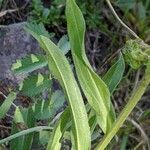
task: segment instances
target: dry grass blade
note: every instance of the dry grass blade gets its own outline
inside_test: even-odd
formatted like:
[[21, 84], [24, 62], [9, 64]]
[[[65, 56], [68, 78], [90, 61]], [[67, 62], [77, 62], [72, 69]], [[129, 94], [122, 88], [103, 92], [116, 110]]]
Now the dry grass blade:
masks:
[[0, 17], [2, 17], [9, 13], [11, 13], [15, 12], [19, 10], [19, 8], [15, 9], [10, 9], [0, 12]]

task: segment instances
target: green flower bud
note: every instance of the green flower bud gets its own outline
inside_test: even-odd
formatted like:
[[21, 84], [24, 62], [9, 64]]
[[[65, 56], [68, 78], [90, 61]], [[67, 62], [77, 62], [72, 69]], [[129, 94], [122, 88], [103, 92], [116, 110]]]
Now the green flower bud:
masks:
[[142, 65], [146, 65], [150, 60], [150, 46], [146, 44], [141, 40], [128, 40], [123, 48], [123, 52], [125, 59], [125, 60], [133, 69], [137, 69], [141, 67]]

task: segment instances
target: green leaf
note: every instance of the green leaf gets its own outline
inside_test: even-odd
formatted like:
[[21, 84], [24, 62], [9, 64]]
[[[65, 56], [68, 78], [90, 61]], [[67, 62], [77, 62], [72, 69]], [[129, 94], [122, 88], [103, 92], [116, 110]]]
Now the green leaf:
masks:
[[[35, 127], [36, 119], [35, 121], [34, 113], [32, 107], [28, 108], [26, 123], [28, 128], [30, 128]], [[34, 134], [35, 133], [30, 133], [24, 137], [23, 146], [22, 145], [22, 150], [30, 150], [32, 145]]]
[[[45, 37], [41, 36], [41, 42], [43, 47], [47, 54], [48, 63], [50, 70], [51, 70], [53, 75], [57, 78], [65, 92], [67, 97], [67, 99], [71, 109], [71, 112], [73, 120], [73, 129], [72, 127], [73, 132], [73, 136], [75, 140], [75, 148], [77, 149], [81, 149], [85, 150], [89, 148], [90, 146], [90, 132], [88, 124], [88, 120], [85, 108], [81, 94], [78, 86], [76, 82], [70, 66], [65, 56], [61, 53], [59, 49], [55, 44]], [[76, 98], [75, 100], [74, 102], [74, 98]], [[85, 134], [86, 132], [86, 136]]]
[[38, 55], [30, 54], [32, 55], [27, 55], [25, 58], [19, 59], [12, 65], [12, 70], [14, 73], [19, 75], [20, 74], [26, 74], [38, 69], [45, 67], [47, 64], [47, 62], [44, 56], [42, 55]]
[[43, 75], [39, 73], [36, 75], [32, 75], [25, 79], [21, 85], [20, 88], [20, 90], [23, 94], [28, 96], [31, 97], [35, 96], [41, 93], [45, 90], [50, 88], [52, 83], [52, 82], [47, 76], [43, 76]]
[[95, 113], [95, 112], [92, 108], [89, 114], [89, 123], [91, 131], [91, 135], [92, 135], [94, 131], [97, 124], [97, 119]]
[[[66, 58], [61, 51], [58, 46], [55, 45], [52, 41], [47, 38], [42, 36], [38, 36], [36, 33], [30, 32], [39, 42], [42, 48], [46, 51], [48, 63], [50, 69], [53, 75], [57, 78], [61, 85], [67, 97], [67, 99], [71, 109], [71, 113], [73, 121], [72, 132], [73, 130], [73, 136], [76, 142], [75, 145], [76, 150], [81, 149], [85, 150], [89, 148], [90, 148], [90, 131], [88, 123], [88, 120], [85, 108], [81, 94], [78, 86], [76, 82], [70, 66]], [[86, 136], [85, 134], [86, 132]]]
[[60, 49], [61, 49], [65, 56], [67, 54], [70, 49], [70, 41], [69, 43], [67, 35], [66, 35], [62, 36], [63, 37], [59, 40], [58, 44], [57, 44]]
[[125, 64], [122, 54], [119, 59], [107, 72], [103, 78], [104, 81], [109, 88], [110, 93], [112, 94], [117, 86], [120, 82], [123, 76], [123, 75], [125, 68]]
[[58, 90], [54, 92], [51, 97], [50, 102], [49, 101], [41, 100], [43, 101], [38, 101], [35, 107], [36, 107], [36, 111], [35, 118], [40, 119], [46, 119], [50, 118], [52, 119], [60, 109], [61, 108], [63, 107], [65, 100], [65, 98], [63, 92], [59, 90]]
[[[15, 111], [14, 118], [13, 117], [13, 122], [11, 131], [11, 135], [12, 135], [20, 131], [21, 130], [20, 126], [24, 127], [25, 128], [26, 128], [26, 124], [25, 121], [27, 114], [27, 109], [22, 109], [18, 107], [17, 107]], [[20, 150], [22, 149], [24, 137], [22, 136], [23, 137], [12, 139], [12, 141], [10, 143], [10, 148], [11, 150], [15, 149], [16, 150]]]
[[86, 96], [88, 101], [91, 106], [95, 111], [98, 119], [99, 120], [98, 122], [104, 133], [108, 132], [111, 128], [112, 124], [113, 123], [115, 119], [113, 115], [108, 112], [113, 112], [112, 108], [113, 109], [110, 99], [110, 95], [109, 91], [107, 87], [100, 77], [95, 73], [90, 65], [85, 53], [84, 41], [85, 31], [85, 22], [82, 14], [79, 8], [76, 4], [74, 0], [67, 0], [66, 12], [68, 28], [68, 32], [71, 46], [71, 49], [76, 70], [79, 82], [85, 95]]
[[[31, 128], [35, 126], [35, 121], [36, 121], [34, 117], [34, 113], [32, 107], [28, 108], [29, 109], [23, 108], [21, 108], [17, 107], [15, 113], [13, 123], [12, 129], [12, 133], [11, 134], [17, 133], [18, 132], [23, 129], [20, 128], [20, 126], [21, 126], [25, 128]], [[31, 149], [34, 133], [31, 133], [25, 136], [20, 137], [22, 138], [17, 138], [13, 140], [12, 140], [10, 145], [12, 150], [14, 149], [23, 150], [29, 150]]]
[[120, 7], [120, 8], [127, 9], [131, 9], [135, 7], [137, 2], [134, 0], [118, 0], [116, 3], [116, 5]]
[[127, 149], [128, 139], [129, 139], [128, 135], [124, 135], [122, 139], [121, 146], [120, 145], [120, 150], [126, 150]]
[[[15, 111], [14, 118], [13, 116], [13, 121], [16, 123], [24, 123], [25, 122], [24, 119], [24, 115], [23, 114], [25, 114], [26, 112], [27, 111], [23, 111], [25, 112], [23, 113], [21, 109], [18, 107], [17, 107]], [[24, 109], [26, 110], [28, 109]]]
[[[47, 66], [47, 61], [43, 55], [38, 55], [30, 54], [32, 55], [28, 55], [24, 58], [16, 60], [16, 63], [13, 64], [11, 70], [17, 75], [23, 74], [27, 74], [36, 70], [44, 67]], [[58, 45], [60, 49], [64, 54], [64, 55], [67, 54], [70, 49], [70, 45], [68, 40], [67, 37], [68, 36], [63, 36], [58, 43]]]
[[[39, 137], [38, 141], [39, 139], [39, 144], [44, 145], [46, 145], [48, 143], [51, 133], [48, 131], [40, 131], [39, 133]], [[35, 142], [35, 139], [34, 140]]]
[[51, 138], [50, 138], [48, 143], [47, 150], [57, 150], [61, 149], [61, 141], [60, 141], [62, 136], [63, 136], [64, 133], [67, 127], [67, 123], [69, 122], [70, 118], [70, 114], [69, 109], [66, 109], [64, 113], [62, 115], [58, 122], [56, 124], [52, 133]]
[[4, 116], [5, 118], [5, 116], [7, 112], [10, 108], [12, 104], [12, 103], [15, 99], [16, 97], [16, 93], [12, 92], [11, 92], [5, 100], [0, 107], [0, 118], [1, 120]]
[[35, 127], [28, 129], [24, 130], [15, 134], [1, 140], [0, 139], [0, 144], [2, 144], [6, 142], [10, 141], [14, 139], [28, 134], [34, 132], [38, 132], [42, 130], [52, 130], [52, 128], [48, 126], [37, 126], [39, 127]]
[[101, 150], [105, 149], [110, 142], [117, 133], [118, 131], [121, 127], [134, 108], [142, 97], [150, 83], [150, 62], [148, 62], [147, 66], [146, 64], [146, 69], [142, 79], [140, 80], [138, 85], [136, 89], [137, 90], [134, 90], [129, 99], [128, 102], [124, 108], [119, 115], [117, 119], [114, 123], [112, 128], [109, 133], [105, 135], [99, 144], [97, 145], [96, 150]]
[[144, 21], [146, 18], [146, 8], [144, 6], [143, 2], [139, 2], [137, 5], [138, 9], [138, 13], [139, 21]]
[[44, 20], [48, 19], [48, 17], [50, 13], [50, 9], [46, 8], [44, 8], [43, 11], [42, 15], [43, 19], [46, 19]]
[[28, 23], [27, 24], [25, 28], [25, 30], [29, 32], [30, 31], [31, 32], [32, 30], [33, 34], [35, 33], [39, 35], [42, 35], [48, 38], [52, 38], [54, 35], [55, 34], [50, 34], [45, 28], [43, 24], [44, 23], [38, 23], [40, 24], [35, 23], [30, 23], [32, 22]]

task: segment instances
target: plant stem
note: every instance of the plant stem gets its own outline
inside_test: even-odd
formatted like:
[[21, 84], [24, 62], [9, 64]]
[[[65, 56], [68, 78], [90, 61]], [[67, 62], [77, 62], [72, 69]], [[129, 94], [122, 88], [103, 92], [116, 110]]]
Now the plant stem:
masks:
[[110, 1], [111, 0], [106, 0], [107, 3], [113, 14], [123, 27], [125, 27], [135, 38], [140, 39], [138, 35], [125, 24], [119, 17], [113, 7]]
[[118, 118], [114, 124], [113, 126], [112, 124], [112, 128], [109, 133], [105, 135], [103, 139], [98, 145], [96, 148], [96, 149], [100, 150], [104, 150], [109, 143], [116, 134], [127, 118], [138, 102], [141, 98], [144, 93], [150, 82], [150, 62], [147, 66], [147, 68], [142, 80], [140, 82], [136, 90], [134, 91], [133, 92], [129, 100], [129, 101], [120, 114]]
[[32, 132], [38, 132], [42, 130], [52, 130], [52, 127], [46, 126], [37, 126], [39, 127], [35, 127], [28, 129], [22, 131], [12, 135], [8, 137], [1, 140], [0, 139], [0, 144], [2, 144], [9, 141], [21, 136], [23, 136]]

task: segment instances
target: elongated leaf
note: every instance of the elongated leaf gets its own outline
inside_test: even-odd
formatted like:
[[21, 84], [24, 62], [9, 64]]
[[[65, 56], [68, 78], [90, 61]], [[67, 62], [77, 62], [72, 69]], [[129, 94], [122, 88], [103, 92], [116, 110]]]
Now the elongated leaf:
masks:
[[84, 43], [85, 29], [85, 24], [83, 16], [78, 6], [76, 5], [75, 0], [67, 0], [66, 12], [68, 28], [68, 32], [70, 40], [72, 54], [78, 78], [84, 93], [87, 98], [88, 101], [91, 106], [95, 111], [99, 120], [99, 124], [105, 134], [111, 128], [112, 124], [114, 121], [115, 117], [108, 112], [114, 111], [110, 109], [113, 109], [110, 99], [110, 94], [108, 88], [98, 75], [95, 73], [90, 65], [85, 53]]
[[116, 87], [119, 83], [121, 80], [122, 79], [125, 68], [125, 64], [122, 54], [119, 59], [107, 72], [103, 78], [104, 81], [109, 88], [111, 94], [113, 93]]
[[12, 70], [14, 73], [19, 75], [20, 74], [26, 74], [38, 69], [45, 67], [47, 64], [47, 62], [44, 56], [40, 55], [36, 55], [32, 54], [30, 55], [28, 55], [24, 58], [17, 60], [16, 63], [15, 62], [12, 66]]
[[43, 75], [39, 73], [40, 74], [34, 75], [32, 75], [25, 79], [22, 84], [21, 83], [20, 89], [23, 94], [28, 96], [30, 97], [35, 96], [39, 94], [45, 90], [51, 87], [52, 82], [47, 76], [43, 76]]
[[[75, 141], [75, 147], [77, 150], [80, 149], [86, 150], [87, 149], [90, 147], [90, 132], [88, 124], [88, 120], [85, 108], [81, 94], [78, 86], [76, 82], [69, 64], [67, 60], [61, 52], [59, 52], [58, 47], [48, 39], [44, 37], [41, 36], [41, 41], [43, 42], [43, 46], [45, 46], [45, 49], [47, 53], [48, 62], [50, 69], [52, 72], [56, 77], [62, 86], [65, 92], [68, 99], [69, 104], [71, 108], [71, 110], [73, 121], [73, 133]], [[86, 132], [86, 136], [85, 134]]]
[[[30, 150], [32, 145], [34, 134], [35, 133], [30, 133], [24, 137], [23, 146], [22, 145], [22, 150]], [[28, 128], [30, 128], [35, 127], [36, 119], [35, 121], [34, 113], [32, 107], [30, 108], [28, 108], [28, 112], [26, 122]]]
[[2, 144], [6, 142], [10, 141], [14, 139], [28, 134], [34, 132], [38, 132], [42, 130], [52, 130], [52, 128], [48, 126], [38, 126], [36, 127], [35, 127], [28, 129], [22, 131], [8, 137], [1, 140], [0, 139], [0, 144]]
[[13, 101], [14, 101], [16, 97], [16, 93], [12, 92], [11, 92], [5, 100], [0, 107], [0, 118], [1, 120], [4, 116], [5, 118], [5, 116], [7, 112], [10, 108], [10, 106], [11, 106]]
[[[110, 90], [111, 94], [112, 94], [112, 93], [115, 88], [119, 83], [122, 78], [125, 67], [125, 65], [124, 60], [122, 55], [121, 55], [118, 61], [110, 68], [106, 74], [103, 79], [104, 79], [104, 80], [108, 86]], [[91, 133], [93, 133], [93, 132], [92, 128], [96, 126], [96, 122], [95, 122], [96, 120], [95, 115], [90, 119]], [[109, 115], [114, 114], [115, 117], [115, 113], [114, 111], [113, 113], [113, 108], [111, 109], [112, 111], [108, 112], [111, 114]], [[98, 117], [97, 122], [99, 122], [100, 117], [99, 119]]]
[[48, 143], [47, 150], [59, 150], [61, 148], [61, 144], [60, 140], [64, 133], [67, 127], [67, 123], [69, 122], [70, 118], [70, 114], [69, 109], [66, 109], [64, 113], [62, 115], [60, 119], [55, 126], [55, 127], [53, 131], [50, 139]]
[[[27, 109], [19, 108], [17, 106], [14, 117], [12, 130], [12, 134], [16, 133], [20, 131], [22, 127], [25, 128], [31, 128], [35, 126], [35, 120], [33, 111], [32, 107], [31, 107]], [[33, 139], [34, 133], [31, 133], [25, 136], [19, 137], [21, 138], [16, 138], [12, 140], [10, 145], [12, 150], [14, 149], [19, 150], [30, 150], [32, 145], [32, 141]]]
[[98, 122], [104, 133], [108, 132], [107, 131], [107, 129], [111, 128], [111, 124], [113, 121], [111, 117], [109, 116], [110, 106], [111, 105], [110, 100], [110, 95], [108, 90], [104, 90], [108, 88], [104, 85], [104, 84], [102, 80], [100, 80], [93, 72], [91, 75], [91, 72], [87, 66], [81, 61], [77, 58], [73, 57], [75, 58], [74, 60], [78, 77], [80, 83], [85, 95], [86, 95], [87, 98], [89, 103], [93, 108], [95, 111], [98, 118]]
[[[67, 99], [71, 109], [71, 113], [73, 121], [72, 132], [73, 130], [73, 136], [76, 142], [75, 145], [75, 149], [80, 150], [85, 150], [89, 149], [90, 145], [90, 131], [88, 123], [88, 120], [85, 108], [81, 94], [78, 86], [76, 82], [73, 74], [69, 64], [67, 60], [63, 54], [58, 47], [52, 41], [45, 37], [41, 36], [40, 37], [34, 33], [34, 37], [39, 41], [42, 48], [46, 51], [47, 55], [48, 64], [51, 71], [53, 75], [57, 78], [64, 90], [67, 97]], [[86, 136], [85, 134], [86, 132]]]
[[116, 5], [120, 7], [121, 8], [126, 9], [126, 10], [134, 8], [136, 5], [136, 1], [134, 0], [117, 0]]
[[[18, 106], [15, 111], [14, 117], [13, 119], [13, 123], [12, 127], [11, 132], [12, 135], [20, 131], [22, 126], [22, 128], [26, 128], [26, 126], [25, 119], [27, 115], [26, 116], [27, 112], [27, 109], [25, 109], [21, 110]], [[13, 150], [13, 149], [17, 150], [21, 150], [23, 145], [24, 137], [23, 135], [22, 137], [13, 139], [10, 143], [10, 149]]]

